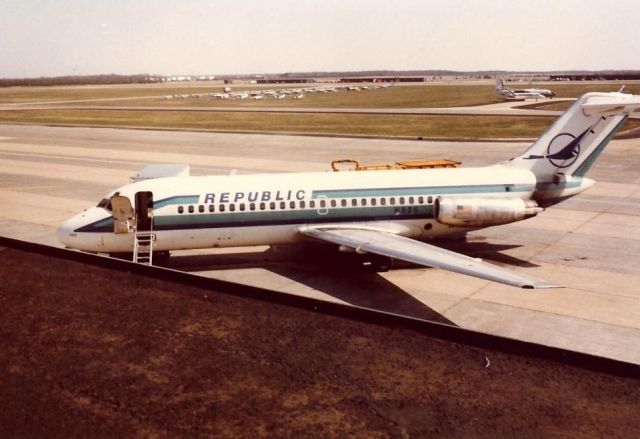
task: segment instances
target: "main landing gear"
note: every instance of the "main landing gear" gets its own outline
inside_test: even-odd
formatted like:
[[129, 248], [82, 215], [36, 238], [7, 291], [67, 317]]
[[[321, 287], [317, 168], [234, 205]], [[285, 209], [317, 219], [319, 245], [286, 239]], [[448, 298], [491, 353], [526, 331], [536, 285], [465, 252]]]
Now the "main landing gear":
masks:
[[392, 265], [392, 258], [384, 256], [378, 255], [368, 255], [368, 261], [365, 262], [373, 272], [388, 272]]

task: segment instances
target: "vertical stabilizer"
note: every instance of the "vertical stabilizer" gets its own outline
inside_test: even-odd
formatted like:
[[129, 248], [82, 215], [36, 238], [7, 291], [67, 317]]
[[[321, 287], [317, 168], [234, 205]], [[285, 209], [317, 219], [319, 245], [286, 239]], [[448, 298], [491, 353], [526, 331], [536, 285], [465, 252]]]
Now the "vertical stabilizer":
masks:
[[640, 96], [618, 93], [588, 93], [581, 97], [535, 142], [522, 155], [502, 164], [506, 166], [532, 170], [539, 183], [552, 182], [572, 176], [582, 178], [632, 111], [640, 107]]

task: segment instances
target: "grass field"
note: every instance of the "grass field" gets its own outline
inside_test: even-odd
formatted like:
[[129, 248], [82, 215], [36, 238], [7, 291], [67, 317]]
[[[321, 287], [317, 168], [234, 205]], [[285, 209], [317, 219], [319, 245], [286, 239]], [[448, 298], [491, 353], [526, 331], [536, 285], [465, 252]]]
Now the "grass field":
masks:
[[554, 118], [527, 117], [475, 116], [443, 116], [352, 114], [284, 113], [209, 112], [90, 110], [62, 110], [36, 110], [0, 111], [0, 122], [9, 123], [24, 123], [130, 127], [235, 131], [279, 132], [358, 135], [460, 138], [514, 138], [538, 136]]
[[[374, 89], [358, 91], [344, 91], [329, 93], [306, 93], [304, 99], [296, 100], [290, 98], [279, 100], [268, 98], [261, 100], [220, 100], [207, 97], [179, 99], [162, 99], [161, 96], [203, 94], [221, 92], [222, 86], [197, 83], [192, 86], [166, 84], [158, 85], [51, 87], [22, 87], [0, 88], [0, 104], [17, 103], [80, 101], [89, 103], [93, 101], [102, 105], [158, 105], [174, 107], [187, 106], [274, 107], [368, 108], [424, 108], [470, 106], [501, 102], [500, 98], [495, 95], [493, 83], [443, 85], [442, 84], [408, 85], [395, 86], [387, 89]], [[511, 84], [510, 87], [541, 87], [548, 88], [556, 92], [558, 98], [574, 98], [588, 91], [617, 91], [622, 84], [610, 83], [584, 82], [586, 83], [530, 84]], [[626, 92], [640, 94], [640, 84], [634, 83], [627, 85]], [[253, 86], [235, 85], [234, 91], [252, 90], [259, 87]], [[304, 88], [304, 85], [293, 85], [292, 88]], [[260, 89], [277, 89], [276, 85]]]
[[[385, 89], [373, 89], [357, 91], [342, 90], [337, 92], [317, 93], [305, 93], [303, 99], [295, 100], [290, 96], [279, 101], [268, 96], [261, 100], [247, 99], [242, 100], [236, 99], [222, 100], [208, 97], [178, 99], [157, 99], [133, 100], [127, 103], [133, 105], [157, 105], [174, 107], [189, 106], [255, 107], [275, 107], [314, 108], [411, 108], [471, 106], [500, 102], [499, 98], [495, 94], [492, 86], [482, 85], [475, 85], [454, 87], [446, 85], [412, 85], [410, 86], [397, 86]], [[122, 102], [112, 102], [114, 106]]]
[[[137, 86], [17, 87], [0, 89], [0, 104], [47, 102], [79, 102], [103, 106], [163, 106], [176, 111], [80, 110], [57, 108], [38, 110], [0, 111], [0, 123], [25, 123], [206, 130], [260, 132], [280, 132], [354, 135], [468, 139], [529, 138], [538, 136], [551, 122], [553, 118], [505, 116], [443, 116], [335, 114], [304, 113], [294, 114], [273, 113], [197, 112], [179, 111], [182, 106], [245, 107], [360, 108], [414, 108], [471, 106], [502, 101], [494, 94], [493, 83], [448, 85], [436, 84], [395, 86], [391, 88], [306, 94], [303, 100], [265, 98], [261, 100], [218, 100], [207, 97], [179, 99], [162, 99], [158, 96], [181, 94], [189, 95], [222, 91], [220, 86], [207, 86], [200, 83], [193, 86], [177, 86], [170, 84]], [[536, 84], [526, 85], [549, 88], [556, 92], [558, 98], [576, 97], [588, 91], [617, 91], [620, 87], [619, 83], [584, 83]], [[541, 108], [564, 110], [571, 104], [550, 102]], [[626, 91], [640, 94], [640, 83], [627, 85]], [[640, 122], [628, 121], [625, 129], [638, 127]], [[251, 86], [237, 85], [234, 90], [251, 90]], [[513, 87], [525, 85], [514, 83]]]
[[[439, 107], [478, 105], [499, 101], [491, 85], [470, 85], [460, 86], [438, 85], [415, 85], [357, 91], [344, 91], [325, 93], [306, 93], [304, 99], [295, 100], [290, 96], [282, 100], [267, 98], [260, 100], [247, 99], [243, 100], [234, 99], [222, 100], [209, 98], [163, 99], [164, 96], [205, 94], [222, 92], [222, 86], [193, 86], [148, 85], [146, 86], [108, 86], [46, 87], [17, 87], [0, 89], [0, 103], [40, 103], [81, 101], [89, 103], [93, 101], [102, 105], [124, 105], [209, 106], [272, 106], [277, 107], [386, 108]], [[234, 91], [252, 91], [259, 87], [238, 85], [233, 87]], [[284, 88], [285, 87], [261, 87], [262, 90]], [[290, 88], [303, 88], [303, 85], [294, 85]]]
[[[41, 103], [65, 101], [87, 101], [105, 99], [136, 99], [140, 97], [153, 97], [171, 94], [211, 93], [212, 87], [200, 86], [189, 87], [185, 86], [178, 87], [174, 86], [169, 87], [160, 85], [122, 85], [120, 86], [67, 86], [45, 87], [16, 87], [0, 88], [0, 104], [33, 103]], [[222, 87], [214, 87], [218, 92]]]

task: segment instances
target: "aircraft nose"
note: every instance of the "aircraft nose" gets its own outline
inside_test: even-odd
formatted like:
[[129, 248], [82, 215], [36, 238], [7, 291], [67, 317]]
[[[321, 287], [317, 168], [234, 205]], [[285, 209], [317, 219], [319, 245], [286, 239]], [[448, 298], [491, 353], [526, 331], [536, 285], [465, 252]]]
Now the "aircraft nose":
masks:
[[67, 247], [72, 247], [72, 240], [74, 233], [74, 223], [73, 219], [69, 219], [63, 223], [57, 228], [56, 232], [56, 236], [59, 242], [63, 243]]

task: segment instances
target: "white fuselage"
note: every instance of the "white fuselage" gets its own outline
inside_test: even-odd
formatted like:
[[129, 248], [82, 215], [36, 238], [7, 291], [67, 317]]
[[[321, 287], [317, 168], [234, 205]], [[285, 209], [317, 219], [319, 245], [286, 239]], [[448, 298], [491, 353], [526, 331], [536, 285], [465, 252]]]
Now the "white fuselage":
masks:
[[[439, 196], [455, 197], [512, 198], [530, 199], [536, 192], [536, 177], [531, 171], [497, 165], [481, 168], [336, 172], [158, 178], [123, 186], [107, 196], [119, 195], [127, 197], [134, 205], [135, 193], [147, 191], [153, 194], [153, 231], [156, 236], [155, 251], [294, 243], [303, 239], [298, 232], [301, 227], [317, 224], [365, 227], [419, 239], [429, 239], [463, 232], [472, 229], [441, 224], [434, 217], [434, 200]], [[104, 207], [93, 207], [79, 214], [64, 223], [58, 230], [58, 237], [66, 246], [86, 251], [110, 253], [131, 252], [133, 247], [133, 233], [115, 233], [112, 212]], [[553, 197], [558, 198], [579, 192], [586, 186], [582, 182], [567, 189], [553, 188]]]

